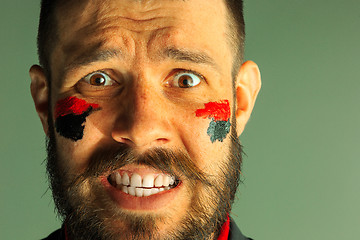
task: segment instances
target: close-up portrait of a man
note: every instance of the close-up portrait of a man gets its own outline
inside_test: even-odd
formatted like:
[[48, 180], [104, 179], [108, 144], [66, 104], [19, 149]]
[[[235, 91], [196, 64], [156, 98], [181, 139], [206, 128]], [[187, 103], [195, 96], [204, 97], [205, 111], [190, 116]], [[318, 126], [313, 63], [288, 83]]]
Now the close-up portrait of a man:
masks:
[[259, 68], [254, 62], [244, 60], [245, 27], [242, 0], [42, 0], [38, 34], [38, 49], [39, 63], [30, 68], [31, 94], [46, 136], [47, 151], [46, 168], [54, 203], [62, 222], [61, 228], [53, 233], [44, 233], [45, 239], [89, 240], [94, 239], [112, 240], [129, 239], [180, 240], [197, 239], [201, 240], [250, 239], [244, 236], [230, 215], [240, 180], [242, 157], [241, 135], [251, 115], [261, 84]]

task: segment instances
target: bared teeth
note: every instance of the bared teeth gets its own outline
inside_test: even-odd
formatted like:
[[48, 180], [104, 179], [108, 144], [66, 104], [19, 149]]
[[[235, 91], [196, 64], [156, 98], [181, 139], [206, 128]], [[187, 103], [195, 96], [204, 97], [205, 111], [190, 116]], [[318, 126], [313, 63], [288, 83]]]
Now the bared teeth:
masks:
[[143, 197], [143, 190], [145, 189], [141, 188], [135, 188], [135, 192], [137, 197]]
[[135, 187], [127, 187], [128, 189], [128, 194], [132, 195], [133, 196], [137, 195], [136, 194], [135, 189]]
[[173, 185], [175, 182], [175, 177], [171, 176], [170, 180], [169, 185]]
[[143, 189], [143, 195], [144, 197], [149, 196], [153, 194], [152, 191], [152, 189], [145, 189], [147, 188]]
[[169, 190], [175, 186], [175, 176], [170, 176], [166, 174], [148, 174], [143, 177], [136, 173], [130, 174], [126, 172], [117, 172], [112, 173], [109, 177], [109, 181], [113, 186], [122, 191], [133, 196], [142, 197], [150, 196], [151, 195], [156, 194], [163, 191]]
[[159, 193], [159, 188], [152, 188], [151, 191], [151, 195], [158, 193]]
[[154, 186], [154, 176], [151, 174], [147, 174], [149, 175], [145, 175], [142, 182], [142, 187], [151, 188], [155, 187]]
[[156, 178], [154, 183], [155, 187], [159, 187], [163, 186], [163, 176], [162, 175], [158, 175]]
[[115, 180], [117, 185], [118, 185], [122, 184], [122, 180], [121, 176], [119, 172], [115, 172], [114, 176], [115, 174]]
[[169, 186], [170, 181], [170, 177], [166, 175], [163, 177], [163, 186], [166, 186], [164, 187]]
[[142, 181], [141, 176], [135, 173], [133, 174], [132, 175], [130, 181], [130, 186], [133, 187], [142, 187]]
[[126, 186], [129, 185], [130, 181], [129, 177], [127, 173], [124, 173], [122, 177], [122, 184]]
[[129, 192], [128, 191], [128, 187], [127, 186], [123, 186], [123, 184], [121, 189], [123, 192], [128, 194]]

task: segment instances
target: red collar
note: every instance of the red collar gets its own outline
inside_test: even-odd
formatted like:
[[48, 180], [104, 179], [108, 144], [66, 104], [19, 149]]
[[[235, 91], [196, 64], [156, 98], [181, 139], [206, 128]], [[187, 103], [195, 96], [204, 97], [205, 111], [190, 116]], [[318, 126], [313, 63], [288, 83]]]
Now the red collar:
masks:
[[65, 222], [64, 226], [65, 236], [65, 240], [70, 240], [67, 233], [67, 226]]
[[218, 240], [228, 240], [229, 233], [230, 229], [230, 220], [229, 216], [227, 216], [227, 220], [223, 225], [221, 229], [220, 236], [219, 234]]
[[[218, 240], [228, 240], [228, 238], [230, 227], [230, 221], [229, 216], [227, 216], [227, 220], [223, 225], [221, 229], [220, 236], [219, 234]], [[65, 233], [65, 240], [70, 240], [67, 233], [67, 228], [66, 223], [64, 227]]]

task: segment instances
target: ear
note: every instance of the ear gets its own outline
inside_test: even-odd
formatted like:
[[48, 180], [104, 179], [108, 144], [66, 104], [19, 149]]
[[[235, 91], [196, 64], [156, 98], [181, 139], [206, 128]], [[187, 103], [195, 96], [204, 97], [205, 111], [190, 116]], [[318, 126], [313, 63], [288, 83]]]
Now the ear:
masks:
[[37, 112], [39, 116], [42, 123], [45, 134], [48, 135], [48, 114], [49, 98], [48, 94], [49, 92], [49, 88], [47, 80], [44, 71], [41, 67], [37, 65], [34, 65], [30, 68], [29, 72], [31, 80], [31, 84], [30, 89], [31, 89], [31, 93], [35, 106]]
[[250, 117], [252, 111], [259, 91], [261, 87], [261, 79], [260, 72], [258, 67], [255, 63], [251, 61], [246, 61], [248, 62], [243, 63], [240, 69], [236, 79], [236, 86], [235, 84], [236, 92], [236, 100], [237, 104], [236, 109], [236, 121], [238, 134], [241, 135], [244, 129], [246, 124]]

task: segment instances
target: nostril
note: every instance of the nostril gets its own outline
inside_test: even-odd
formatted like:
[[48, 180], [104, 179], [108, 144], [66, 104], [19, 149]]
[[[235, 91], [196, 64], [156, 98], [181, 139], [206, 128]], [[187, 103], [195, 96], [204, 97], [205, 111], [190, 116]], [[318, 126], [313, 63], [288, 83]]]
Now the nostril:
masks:
[[158, 143], [163, 144], [167, 143], [170, 141], [168, 139], [164, 138], [158, 138], [157, 141]]
[[113, 137], [114, 140], [118, 143], [122, 143], [132, 147], [135, 145], [133, 141], [131, 139], [124, 137]]

